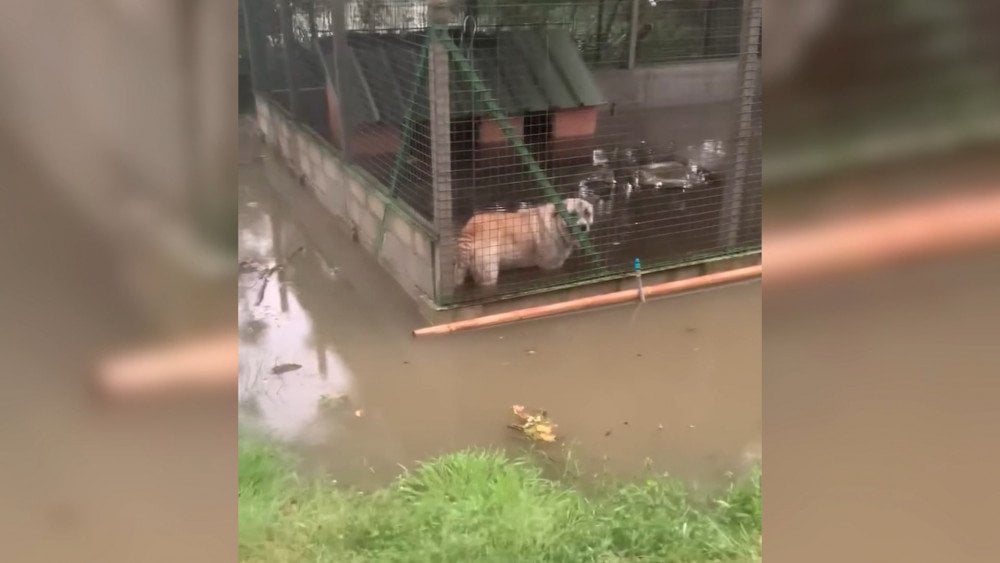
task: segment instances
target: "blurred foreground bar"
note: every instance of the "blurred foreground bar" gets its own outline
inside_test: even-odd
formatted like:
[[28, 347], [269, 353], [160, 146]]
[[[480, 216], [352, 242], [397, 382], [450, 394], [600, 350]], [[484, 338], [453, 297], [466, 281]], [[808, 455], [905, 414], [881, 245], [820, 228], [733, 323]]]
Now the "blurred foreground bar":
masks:
[[232, 392], [236, 387], [238, 342], [238, 334], [226, 332], [201, 338], [157, 345], [109, 357], [102, 362], [98, 369], [97, 384], [101, 395], [116, 402], [128, 402], [140, 399], [189, 393], [207, 393]]

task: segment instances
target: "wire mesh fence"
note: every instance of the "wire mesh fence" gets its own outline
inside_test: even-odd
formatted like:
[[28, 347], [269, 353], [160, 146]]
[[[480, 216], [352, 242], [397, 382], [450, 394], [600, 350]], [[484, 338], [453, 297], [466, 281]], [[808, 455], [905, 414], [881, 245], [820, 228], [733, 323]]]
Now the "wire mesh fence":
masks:
[[638, 262], [647, 269], [700, 261], [760, 248], [760, 0], [604, 0], [511, 2], [503, 0], [426, 1], [378, 0], [242, 0], [256, 92], [267, 94], [377, 179], [388, 196], [435, 226], [438, 240], [435, 246], [435, 301], [441, 305], [469, 303], [632, 273]]

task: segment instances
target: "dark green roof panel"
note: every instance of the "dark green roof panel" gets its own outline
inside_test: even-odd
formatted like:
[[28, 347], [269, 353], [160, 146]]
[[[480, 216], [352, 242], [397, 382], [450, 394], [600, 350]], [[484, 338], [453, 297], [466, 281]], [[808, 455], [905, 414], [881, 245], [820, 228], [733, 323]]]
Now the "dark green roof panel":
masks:
[[[514, 115], [526, 112], [600, 105], [605, 101], [567, 31], [555, 30], [510, 30], [477, 34], [474, 40], [462, 37], [457, 30], [451, 36], [470, 60], [480, 78], [505, 112]], [[422, 109], [428, 106], [426, 81], [414, 84], [420, 53], [426, 40], [426, 33], [390, 34], [351, 32], [347, 39], [352, 52], [346, 59], [344, 94], [346, 121], [352, 124], [376, 120], [397, 124], [401, 119], [416, 87], [415, 103]], [[486, 113], [482, 94], [473, 95], [470, 81], [453, 63], [450, 75], [452, 110], [455, 116]], [[425, 118], [427, 111], [417, 111], [418, 119]]]

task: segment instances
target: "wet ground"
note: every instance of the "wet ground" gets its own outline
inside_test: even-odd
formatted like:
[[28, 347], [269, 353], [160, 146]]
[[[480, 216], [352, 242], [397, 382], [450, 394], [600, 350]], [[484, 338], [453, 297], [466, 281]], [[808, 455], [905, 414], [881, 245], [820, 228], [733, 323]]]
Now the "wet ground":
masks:
[[427, 340], [413, 340], [409, 331], [425, 323], [408, 297], [319, 205], [259, 143], [244, 125], [241, 135], [239, 320], [241, 336], [239, 393], [241, 426], [247, 431], [264, 431], [298, 449], [313, 466], [329, 470], [339, 480], [361, 486], [383, 483], [417, 460], [467, 446], [504, 447], [518, 454], [530, 446], [507, 425], [513, 423], [512, 404], [546, 409], [557, 426], [560, 443], [538, 447], [560, 471], [568, 454], [579, 475], [632, 475], [649, 468], [706, 484], [721, 482], [728, 471], [741, 471], [759, 456], [761, 435], [761, 388], [760, 285], [752, 282], [635, 305]]

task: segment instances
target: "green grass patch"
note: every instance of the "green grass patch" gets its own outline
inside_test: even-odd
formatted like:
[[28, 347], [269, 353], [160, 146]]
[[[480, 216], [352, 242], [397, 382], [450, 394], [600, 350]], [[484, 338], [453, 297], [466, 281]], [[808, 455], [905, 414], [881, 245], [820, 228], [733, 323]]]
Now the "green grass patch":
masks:
[[241, 562], [359, 561], [398, 562], [522, 562], [563, 561], [568, 562], [657, 561], [672, 562], [749, 561], [759, 559], [761, 520], [759, 469], [710, 498], [698, 498], [679, 480], [663, 477], [601, 487], [585, 495], [567, 484], [542, 478], [540, 468], [525, 459], [512, 459], [500, 452], [471, 450], [449, 454], [425, 463], [375, 492], [351, 491], [331, 481], [296, 475], [294, 460], [271, 446], [241, 443], [239, 450], [239, 551]]

